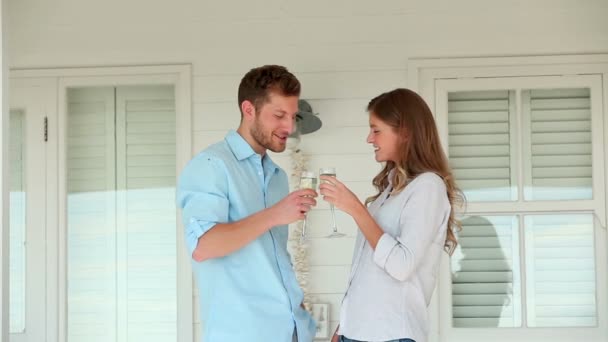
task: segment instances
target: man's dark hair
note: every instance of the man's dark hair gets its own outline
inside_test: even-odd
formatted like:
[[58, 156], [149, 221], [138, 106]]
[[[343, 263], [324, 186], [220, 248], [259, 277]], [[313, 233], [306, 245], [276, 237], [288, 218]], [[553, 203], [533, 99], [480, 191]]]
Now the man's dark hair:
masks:
[[284, 96], [299, 96], [301, 89], [300, 83], [297, 78], [284, 67], [277, 65], [266, 65], [264, 66], [252, 69], [242, 78], [238, 90], [238, 104], [240, 109], [243, 102], [247, 100], [253, 103], [256, 111], [260, 109], [262, 105], [268, 101], [270, 92]]

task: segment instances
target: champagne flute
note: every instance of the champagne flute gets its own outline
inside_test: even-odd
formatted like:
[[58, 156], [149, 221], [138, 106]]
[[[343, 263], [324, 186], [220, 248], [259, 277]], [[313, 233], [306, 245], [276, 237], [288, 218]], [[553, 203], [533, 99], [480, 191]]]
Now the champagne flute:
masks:
[[[330, 203], [330, 208], [332, 219], [332, 233], [327, 236], [329, 238], [343, 237], [346, 235], [345, 234], [338, 232], [335, 215], [335, 209], [334, 205]], [[336, 177], [336, 172], [335, 168], [331, 167], [329, 168], [321, 168], [319, 171], [319, 175], [323, 175], [332, 177]]]
[[[315, 172], [306, 171], [301, 172], [299, 188], [302, 189], [310, 189], [315, 190], [316, 188], [317, 179], [314, 173]], [[305, 240], [306, 238], [307, 218], [306, 214], [303, 223], [302, 231], [301, 236], [301, 240]]]

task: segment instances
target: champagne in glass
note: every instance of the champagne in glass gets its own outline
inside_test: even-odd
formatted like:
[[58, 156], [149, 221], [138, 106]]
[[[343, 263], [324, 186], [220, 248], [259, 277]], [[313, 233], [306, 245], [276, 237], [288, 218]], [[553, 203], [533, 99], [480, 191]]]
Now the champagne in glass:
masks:
[[[333, 204], [330, 204], [330, 208], [332, 219], [332, 233], [326, 236], [330, 238], [341, 237], [345, 236], [345, 234], [338, 232], [335, 215], [335, 208]], [[336, 172], [335, 168], [331, 167], [333, 168], [321, 168], [319, 171], [319, 175], [323, 175], [332, 177], [336, 177]]]
[[[299, 188], [302, 189], [309, 189], [316, 190], [317, 180], [316, 176], [315, 176], [314, 172], [306, 171], [301, 172]], [[301, 239], [304, 240], [306, 239], [306, 234], [307, 222], [306, 215], [303, 222], [302, 232], [301, 235]]]

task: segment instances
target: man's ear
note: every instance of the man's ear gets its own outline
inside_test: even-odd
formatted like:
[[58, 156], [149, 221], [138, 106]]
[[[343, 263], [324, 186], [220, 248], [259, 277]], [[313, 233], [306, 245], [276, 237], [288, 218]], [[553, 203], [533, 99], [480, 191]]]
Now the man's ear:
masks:
[[254, 104], [250, 101], [246, 100], [241, 103], [241, 111], [243, 115], [243, 118], [248, 121], [254, 119], [255, 117], [256, 112]]

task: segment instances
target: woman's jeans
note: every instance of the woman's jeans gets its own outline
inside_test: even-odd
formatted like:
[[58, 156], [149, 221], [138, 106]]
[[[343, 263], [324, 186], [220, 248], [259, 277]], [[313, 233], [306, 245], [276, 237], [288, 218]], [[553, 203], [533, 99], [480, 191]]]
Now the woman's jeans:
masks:
[[[343, 336], [340, 336], [339, 342], [363, 342], [365, 341], [353, 340]], [[387, 341], [385, 342], [416, 342], [413, 340], [408, 338], [404, 338], [404, 339], [393, 340]]]

